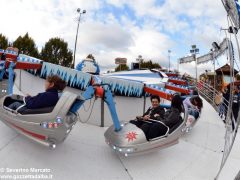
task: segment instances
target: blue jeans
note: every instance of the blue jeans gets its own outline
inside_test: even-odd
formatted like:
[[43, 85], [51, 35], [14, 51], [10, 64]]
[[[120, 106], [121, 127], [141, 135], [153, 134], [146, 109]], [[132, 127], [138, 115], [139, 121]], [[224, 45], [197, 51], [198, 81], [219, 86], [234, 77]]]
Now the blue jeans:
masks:
[[225, 107], [223, 103], [221, 103], [219, 109], [219, 116], [224, 115], [225, 109]]
[[19, 102], [15, 102], [11, 104], [7, 107], [13, 110], [15, 110], [19, 107], [23, 105], [23, 104]]
[[188, 114], [194, 116], [196, 120], [199, 116], [199, 112], [193, 109], [188, 109]]

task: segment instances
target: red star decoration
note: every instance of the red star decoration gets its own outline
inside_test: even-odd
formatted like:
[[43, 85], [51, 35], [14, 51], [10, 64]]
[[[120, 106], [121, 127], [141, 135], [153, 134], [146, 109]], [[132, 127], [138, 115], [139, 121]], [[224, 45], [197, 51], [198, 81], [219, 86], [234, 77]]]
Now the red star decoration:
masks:
[[135, 132], [128, 132], [130, 133], [126, 134], [126, 138], [128, 139], [128, 143], [130, 141], [134, 141], [132, 140], [137, 139], [136, 137], [137, 133]]

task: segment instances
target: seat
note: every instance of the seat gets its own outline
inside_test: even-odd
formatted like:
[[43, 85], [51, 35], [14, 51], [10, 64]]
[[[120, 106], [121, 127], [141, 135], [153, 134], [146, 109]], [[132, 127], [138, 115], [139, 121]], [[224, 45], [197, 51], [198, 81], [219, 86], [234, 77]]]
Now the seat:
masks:
[[183, 122], [183, 120], [181, 116], [180, 117], [178, 123], [177, 123], [172, 127], [169, 129], [169, 134], [170, 134], [180, 126]]
[[14, 95], [12, 96], [7, 96], [4, 101], [3, 105], [6, 107], [7, 107], [11, 104], [15, 102], [17, 102], [24, 103], [23, 98], [22, 96], [18, 95]]
[[[52, 112], [55, 106], [46, 107], [42, 108], [34, 109], [27, 109], [24, 105], [23, 96], [17, 95], [12, 95], [14, 96], [9, 96], [5, 98], [4, 103], [4, 107], [5, 109], [10, 111], [12, 112], [19, 113], [23, 115], [30, 114], [41, 114], [48, 113]], [[15, 102], [19, 102], [23, 104], [23, 106], [15, 111], [16, 110], [13, 110], [7, 107], [11, 104]]]
[[55, 106], [50, 106], [52, 107], [47, 107], [35, 109], [28, 109], [24, 108], [24, 107], [19, 109], [17, 112], [23, 115], [32, 114], [38, 114], [51, 113], [53, 110]]

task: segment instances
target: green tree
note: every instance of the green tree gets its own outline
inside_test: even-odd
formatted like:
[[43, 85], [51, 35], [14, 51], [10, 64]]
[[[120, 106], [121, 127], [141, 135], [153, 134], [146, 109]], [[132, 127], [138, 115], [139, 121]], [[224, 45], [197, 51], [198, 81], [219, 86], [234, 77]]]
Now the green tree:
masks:
[[8, 46], [8, 39], [2, 34], [0, 34], [0, 49], [6, 49]]
[[30, 37], [29, 36], [27, 32], [23, 37], [21, 36], [18, 37], [13, 43], [13, 47], [17, 47], [19, 50], [19, 52], [30, 56], [37, 57], [38, 59], [39, 55], [38, 50], [36, 46], [35, 41]]
[[118, 71], [122, 71], [129, 70], [129, 67], [125, 64], [119, 64], [115, 69], [116, 73]]
[[68, 49], [68, 43], [66, 42], [63, 41], [65, 40], [58, 38], [51, 38], [45, 45], [42, 50], [41, 53], [41, 58], [47, 62], [53, 63], [56, 64], [67, 67], [71, 67], [72, 60], [73, 58], [72, 51]]
[[152, 60], [148, 60], [150, 61], [142, 61], [140, 65], [140, 68], [145, 68], [150, 69], [157, 68], [161, 68], [160, 64], [156, 63], [153, 63]]

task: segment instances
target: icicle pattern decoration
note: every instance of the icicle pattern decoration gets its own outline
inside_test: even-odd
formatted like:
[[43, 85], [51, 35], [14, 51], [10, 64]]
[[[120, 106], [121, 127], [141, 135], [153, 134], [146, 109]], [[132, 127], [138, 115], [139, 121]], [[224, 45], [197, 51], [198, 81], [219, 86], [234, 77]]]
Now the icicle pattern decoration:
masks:
[[[150, 84], [146, 86], [152, 88], [153, 88], [159, 91], [161, 91], [167, 94], [170, 94], [172, 95], [176, 92], [165, 88], [163, 88], [154, 84]], [[151, 95], [149, 94], [147, 93], [147, 95]]]
[[101, 83], [105, 84], [109, 84], [111, 88], [111, 92], [112, 91], [116, 93], [119, 93], [120, 95], [129, 96], [135, 96], [140, 97], [142, 95], [143, 91], [144, 84], [142, 83], [137, 82], [133, 81], [126, 80], [114, 78], [104, 77], [100, 77], [101, 81]]
[[166, 84], [173, 87], [183, 88], [181, 89], [187, 89], [188, 91], [189, 87], [188, 86], [180, 85], [175, 84], [171, 82], [170, 82], [166, 83]]
[[90, 74], [81, 72], [74, 69], [72, 69], [58, 65], [52, 64], [47, 62], [43, 62], [43, 63], [41, 71], [41, 77], [47, 77], [48, 75], [55, 74], [59, 75], [59, 76], [67, 82], [69, 86], [78, 88], [83, 89], [85, 88], [90, 84], [91, 76]]
[[169, 77], [169, 79], [177, 80], [182, 81], [187, 81], [180, 78], [176, 77]]
[[[44, 61], [24, 54], [19, 54], [18, 58], [17, 56], [17, 61], [19, 62], [23, 62], [27, 63], [25, 62], [29, 63], [28, 62], [32, 64], [34, 63], [36, 64], [40, 64]], [[26, 71], [32, 74], [36, 75], [37, 71], [36, 69], [30, 69], [26, 70]]]
[[17, 55], [17, 52], [16, 52], [12, 50], [5, 50], [5, 53], [8, 54]]
[[27, 62], [41, 64], [39, 63], [44, 62], [42, 60], [29, 56], [23, 54], [19, 54], [18, 58], [17, 56], [17, 61], [23, 62]]

